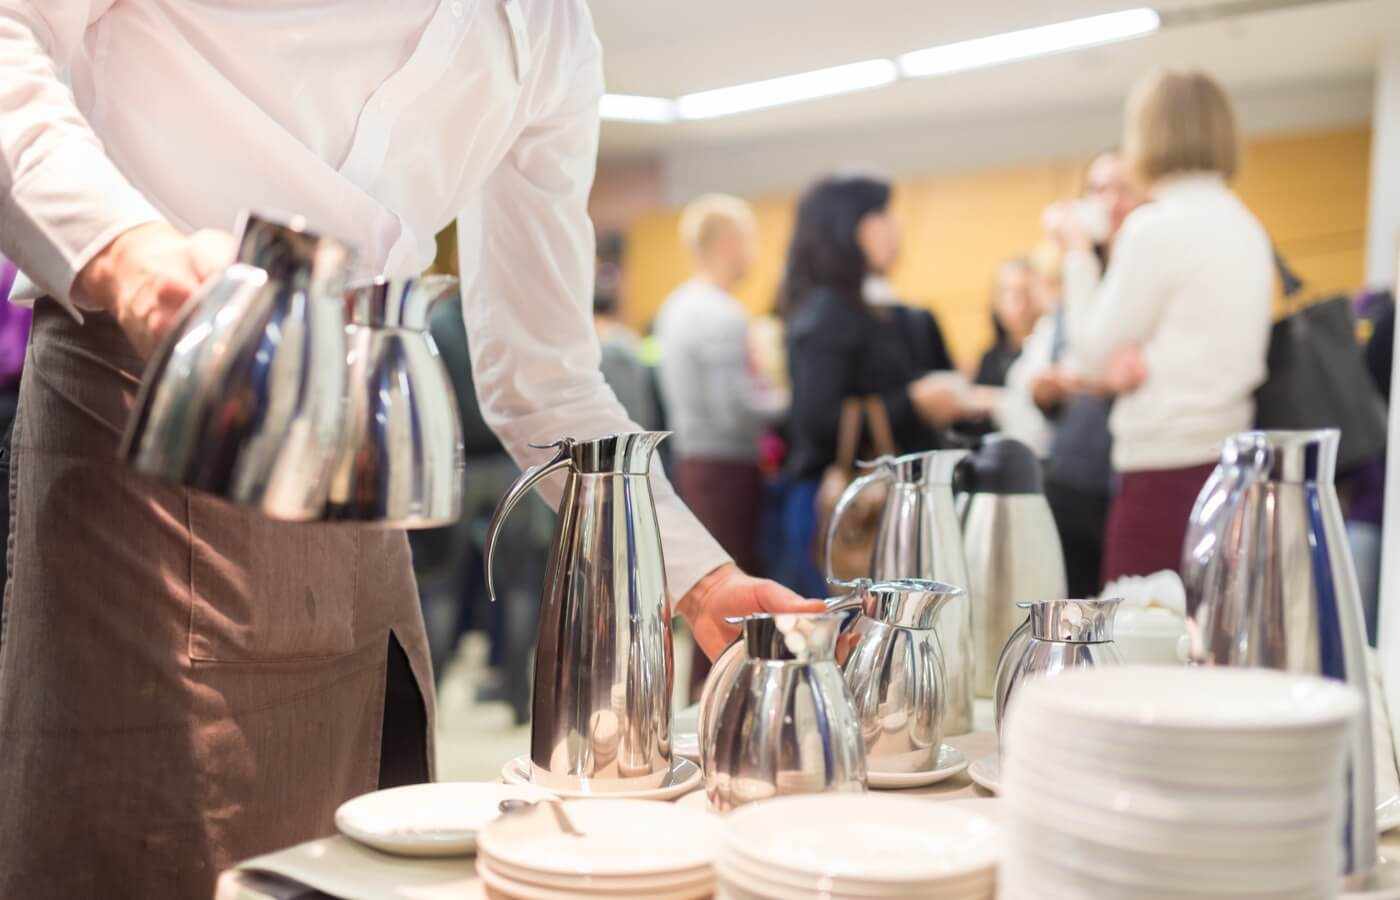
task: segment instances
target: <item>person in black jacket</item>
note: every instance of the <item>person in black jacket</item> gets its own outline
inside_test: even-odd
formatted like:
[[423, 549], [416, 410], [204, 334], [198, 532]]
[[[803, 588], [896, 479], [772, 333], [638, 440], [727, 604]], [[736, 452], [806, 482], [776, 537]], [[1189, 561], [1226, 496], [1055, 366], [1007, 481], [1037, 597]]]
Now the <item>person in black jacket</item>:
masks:
[[790, 450], [786, 465], [791, 484], [783, 502], [781, 559], [776, 564], [778, 580], [809, 597], [827, 593], [810, 555], [816, 520], [814, 502], [822, 472], [835, 461], [838, 423], [844, 399], [878, 396], [890, 421], [896, 446], [903, 453], [939, 447], [937, 430], [968, 414], [966, 384], [955, 374], [937, 322], [929, 312], [894, 303], [869, 303], [864, 290], [868, 276], [883, 274], [893, 264], [899, 249], [899, 227], [889, 212], [889, 183], [867, 177], [828, 177], [811, 187], [800, 200], [778, 304], [785, 321], [792, 399], [789, 423]]
[[1038, 305], [1033, 292], [1034, 272], [1029, 261], [1022, 256], [1004, 261], [998, 268], [992, 299], [992, 320], [995, 337], [994, 343], [981, 358], [974, 383], [982, 385], [1000, 387], [1005, 386], [1008, 371], [1020, 354], [1025, 340], [1029, 336], [1039, 317]]

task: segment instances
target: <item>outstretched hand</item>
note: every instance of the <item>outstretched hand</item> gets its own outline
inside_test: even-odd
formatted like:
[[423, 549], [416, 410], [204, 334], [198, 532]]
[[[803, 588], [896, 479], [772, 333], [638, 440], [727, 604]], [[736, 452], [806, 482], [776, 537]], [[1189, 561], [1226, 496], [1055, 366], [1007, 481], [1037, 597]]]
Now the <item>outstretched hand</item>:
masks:
[[725, 621], [729, 617], [741, 616], [756, 612], [823, 612], [826, 608], [822, 601], [805, 599], [774, 581], [750, 576], [731, 563], [717, 568], [699, 581], [679, 602], [678, 610], [687, 620], [698, 644], [710, 659], [714, 659], [738, 636], [739, 628]]

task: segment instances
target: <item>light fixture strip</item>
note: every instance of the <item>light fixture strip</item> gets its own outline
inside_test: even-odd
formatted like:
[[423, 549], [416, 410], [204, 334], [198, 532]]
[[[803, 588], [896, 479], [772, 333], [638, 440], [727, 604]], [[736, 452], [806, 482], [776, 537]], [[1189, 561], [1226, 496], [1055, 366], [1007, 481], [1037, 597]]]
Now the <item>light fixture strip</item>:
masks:
[[677, 118], [676, 101], [668, 98], [621, 94], [605, 94], [600, 101], [599, 108], [600, 118], [609, 121], [619, 121], [639, 123], [670, 123]]
[[679, 118], [689, 120], [712, 118], [862, 90], [891, 83], [897, 79], [898, 73], [894, 61], [887, 59], [873, 59], [823, 69], [684, 95], [676, 101]]
[[1150, 34], [1160, 27], [1160, 16], [1154, 9], [1143, 7], [1062, 22], [927, 48], [898, 56], [897, 61], [902, 76], [910, 78], [934, 76], [975, 69], [1121, 41]]
[[874, 59], [684, 95], [676, 99], [607, 93], [600, 102], [600, 114], [605, 120], [651, 123], [709, 119], [888, 85], [900, 78], [919, 78], [954, 73], [1127, 40], [1151, 34], [1161, 28], [1161, 16], [1153, 8], [1141, 7], [931, 47], [899, 55], [896, 59]]

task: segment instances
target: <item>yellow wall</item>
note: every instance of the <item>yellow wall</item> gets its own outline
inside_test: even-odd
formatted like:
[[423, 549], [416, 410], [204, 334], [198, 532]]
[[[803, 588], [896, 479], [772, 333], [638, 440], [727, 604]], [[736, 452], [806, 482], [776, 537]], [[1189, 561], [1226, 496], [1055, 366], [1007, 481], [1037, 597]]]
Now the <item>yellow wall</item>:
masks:
[[[1040, 213], [1048, 203], [1076, 192], [1085, 160], [1075, 159], [998, 169], [905, 179], [896, 185], [894, 210], [905, 230], [903, 256], [891, 278], [900, 297], [936, 311], [959, 366], [970, 366], [991, 340], [987, 292], [997, 261], [1026, 251], [1040, 238]], [[1248, 141], [1237, 190], [1269, 229], [1279, 247], [1315, 293], [1357, 289], [1363, 278], [1369, 147], [1369, 132], [1365, 128], [1260, 137]], [[677, 237], [678, 210], [661, 210], [640, 216], [628, 231], [624, 286], [629, 321], [640, 328], [649, 322], [670, 290], [687, 275], [687, 259]], [[760, 229], [760, 261], [737, 293], [749, 309], [758, 314], [771, 309], [791, 228], [795, 194], [752, 198]]]

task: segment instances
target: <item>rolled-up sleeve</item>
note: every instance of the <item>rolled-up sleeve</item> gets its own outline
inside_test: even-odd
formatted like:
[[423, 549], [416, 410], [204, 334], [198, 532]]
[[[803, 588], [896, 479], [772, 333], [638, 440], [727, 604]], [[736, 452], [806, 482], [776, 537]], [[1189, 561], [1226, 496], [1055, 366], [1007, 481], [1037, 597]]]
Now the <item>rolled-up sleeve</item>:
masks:
[[72, 284], [79, 271], [117, 235], [134, 226], [161, 218], [158, 212], [113, 164], [78, 109], [72, 94], [59, 75], [67, 66], [87, 29], [115, 0], [46, 0], [42, 3], [19, 0], [0, 0], [0, 248], [40, 290], [68, 305]]
[[[564, 97], [525, 128], [487, 184], [478, 207], [464, 211], [458, 220], [464, 315], [478, 396], [484, 418], [522, 466], [540, 461], [544, 454], [527, 446], [566, 437], [586, 439], [611, 433], [637, 430], [599, 372], [600, 351], [591, 312], [595, 260], [593, 228], [586, 209], [598, 148], [598, 101], [602, 92], [601, 60], [591, 25], [586, 23], [589, 53], [573, 68]], [[656, 465], [651, 483], [661, 526], [669, 592], [677, 600], [707, 573], [731, 559], [678, 498]], [[541, 487], [546, 500], [557, 507], [561, 482], [551, 478]]]

